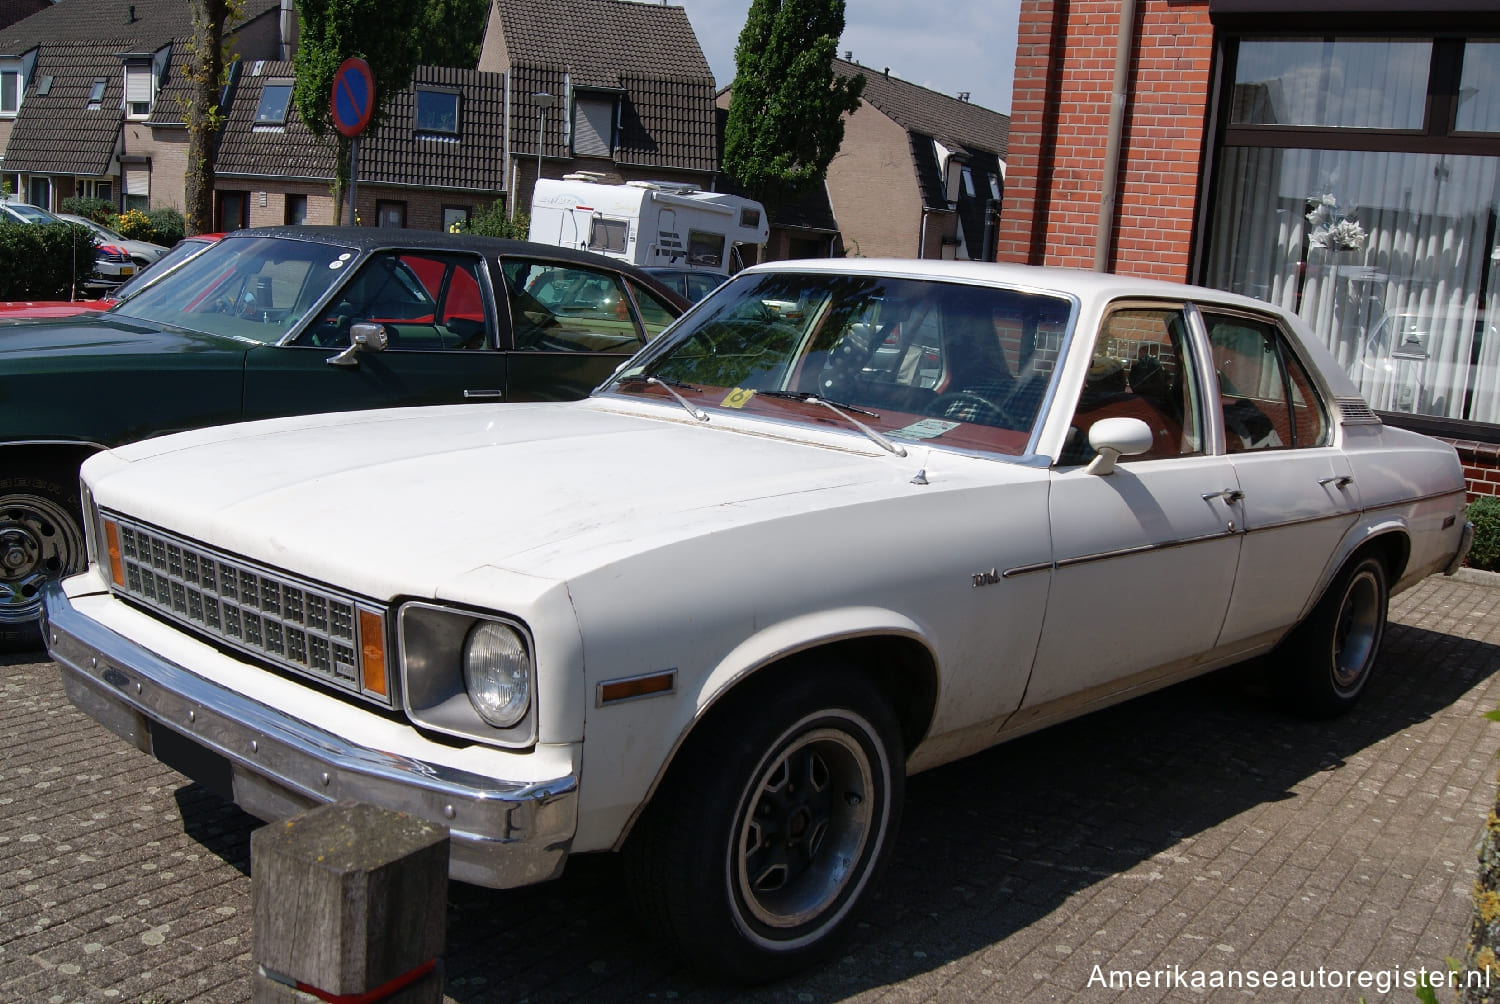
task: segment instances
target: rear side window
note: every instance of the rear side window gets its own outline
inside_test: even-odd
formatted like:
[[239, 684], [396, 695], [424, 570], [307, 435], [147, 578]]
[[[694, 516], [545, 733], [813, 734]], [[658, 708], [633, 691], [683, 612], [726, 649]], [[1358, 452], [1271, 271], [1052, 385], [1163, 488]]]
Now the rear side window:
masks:
[[1308, 373], [1277, 325], [1262, 318], [1205, 312], [1225, 429], [1226, 443], [1230, 453], [1269, 449], [1324, 447], [1332, 441], [1328, 411]]
[[515, 349], [522, 351], [631, 353], [643, 345], [646, 337], [632, 316], [628, 295], [619, 274], [580, 266], [511, 258], [502, 261], [510, 304]]

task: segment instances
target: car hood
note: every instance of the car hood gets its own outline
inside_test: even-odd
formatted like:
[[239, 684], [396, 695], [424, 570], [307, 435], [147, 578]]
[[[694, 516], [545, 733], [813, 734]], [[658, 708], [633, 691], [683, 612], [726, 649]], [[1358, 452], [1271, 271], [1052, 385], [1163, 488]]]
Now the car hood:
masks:
[[575, 403], [449, 406], [288, 418], [189, 432], [126, 446], [88, 461], [84, 471], [99, 504], [219, 548], [372, 596], [434, 595], [457, 576], [487, 566], [557, 581], [684, 539], [791, 515], [910, 493], [926, 447], [896, 459], [859, 435], [716, 421], [706, 426], [667, 409], [631, 412], [594, 400]]
[[249, 345], [237, 339], [182, 329], [171, 329], [110, 312], [94, 312], [56, 319], [27, 320], [0, 326], [0, 365], [7, 360], [64, 353], [72, 354], [100, 352], [115, 356], [126, 354], [152, 355], [177, 352], [226, 351], [243, 354]]

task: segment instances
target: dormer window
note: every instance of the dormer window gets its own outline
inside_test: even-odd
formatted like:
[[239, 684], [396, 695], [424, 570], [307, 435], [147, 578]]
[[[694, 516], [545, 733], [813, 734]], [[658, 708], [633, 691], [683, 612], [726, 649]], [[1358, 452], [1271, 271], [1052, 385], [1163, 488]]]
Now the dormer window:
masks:
[[93, 82], [90, 90], [86, 106], [88, 110], [98, 110], [102, 107], [102, 103], [107, 81], [103, 78], [96, 78]]
[[255, 127], [267, 126], [272, 127], [284, 126], [287, 116], [293, 89], [292, 82], [270, 81], [264, 85], [253, 123]]
[[14, 116], [18, 111], [22, 96], [21, 79], [21, 70], [19, 62], [0, 62], [0, 116], [9, 117]]
[[126, 117], [132, 119], [144, 119], [150, 114], [154, 97], [154, 81], [152, 71], [152, 62], [148, 59], [127, 61], [125, 65], [125, 105]]
[[459, 133], [459, 94], [453, 91], [419, 88], [416, 92], [415, 130], [419, 133], [429, 133], [456, 137]]
[[618, 104], [618, 96], [611, 93], [580, 91], [574, 97], [572, 147], [575, 156], [609, 157], [613, 155]]

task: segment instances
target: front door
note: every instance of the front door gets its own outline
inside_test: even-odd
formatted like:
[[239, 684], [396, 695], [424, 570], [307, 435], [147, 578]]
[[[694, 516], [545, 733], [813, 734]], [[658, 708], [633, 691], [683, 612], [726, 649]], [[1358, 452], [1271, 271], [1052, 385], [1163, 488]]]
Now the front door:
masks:
[[[285, 414], [399, 406], [504, 400], [507, 381], [506, 354], [497, 349], [493, 309], [485, 288], [486, 267], [478, 256], [443, 252], [411, 251], [377, 255], [365, 263], [291, 345], [262, 347], [249, 353], [246, 366], [245, 411], [246, 419]], [[361, 323], [380, 323], [389, 342], [382, 351], [360, 351], [344, 357], [342, 365], [329, 362], [348, 350], [352, 326]], [[273, 282], [265, 295], [281, 295]]]
[[[1045, 622], [1024, 706], [1044, 715], [1046, 707], [1091, 702], [1119, 691], [1140, 688], [1197, 664], [1214, 650], [1231, 596], [1241, 543], [1233, 504], [1238, 487], [1230, 459], [1209, 454], [1199, 367], [1195, 365], [1181, 306], [1124, 305], [1107, 314], [1097, 335], [1090, 368], [1073, 414], [1068, 441], [1054, 469], [1049, 506], [1054, 569]], [[1122, 458], [1111, 474], [1091, 473], [1087, 465], [1095, 456], [1087, 437], [1094, 424], [1108, 418], [1137, 418], [1153, 431], [1152, 447], [1139, 456]]]

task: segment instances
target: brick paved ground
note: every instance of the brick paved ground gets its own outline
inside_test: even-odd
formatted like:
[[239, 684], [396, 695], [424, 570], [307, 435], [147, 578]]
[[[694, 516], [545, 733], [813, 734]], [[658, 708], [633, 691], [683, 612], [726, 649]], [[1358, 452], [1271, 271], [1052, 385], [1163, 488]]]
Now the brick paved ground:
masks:
[[[1500, 728], [1479, 716], [1500, 702], [1500, 588], [1488, 582], [1433, 579], [1397, 600], [1379, 677], [1356, 713], [1330, 724], [1291, 720], [1271, 705], [1248, 672], [1223, 673], [1065, 725], [913, 780], [896, 860], [871, 912], [842, 958], [798, 980], [745, 994], [701, 983], [678, 968], [632, 923], [610, 860], [580, 860], [555, 884], [509, 893], [452, 887], [447, 992], [459, 1004], [626, 1000], [811, 1002], [1080, 1001], [1413, 1001], [1408, 990], [1209, 991], [1089, 987], [1092, 969], [1377, 970], [1438, 966], [1462, 944], [1477, 836], [1492, 802]], [[254, 821], [109, 735], [66, 704], [54, 666], [27, 658], [0, 660], [0, 1001], [156, 1003], [245, 1001], [250, 931], [248, 844]]]

